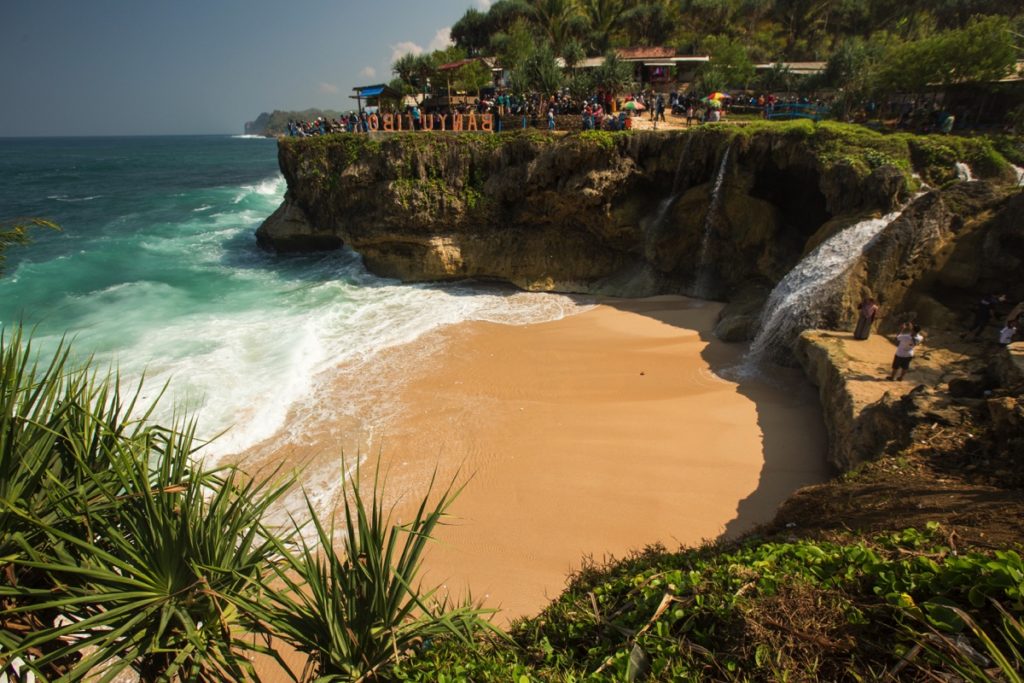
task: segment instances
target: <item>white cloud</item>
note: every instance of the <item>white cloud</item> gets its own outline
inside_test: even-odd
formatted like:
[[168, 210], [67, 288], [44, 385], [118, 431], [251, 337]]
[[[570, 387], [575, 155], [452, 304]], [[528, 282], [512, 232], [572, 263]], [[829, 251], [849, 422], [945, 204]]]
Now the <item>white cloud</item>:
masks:
[[437, 31], [428, 46], [428, 50], [432, 51], [445, 49], [453, 44], [450, 35], [451, 27], [443, 27]]
[[360, 77], [368, 79], [376, 77], [377, 73], [376, 69], [371, 66], [365, 66], [359, 73]]
[[337, 85], [324, 82], [319, 82], [319, 92], [323, 94], [336, 94], [340, 91]]
[[392, 63], [407, 54], [419, 55], [423, 53], [423, 48], [414, 42], [408, 41], [404, 41], [391, 46], [392, 50], [392, 55], [391, 59]]
[[491, 0], [476, 0], [476, 3], [480, 10], [485, 11], [489, 10], [491, 4]]

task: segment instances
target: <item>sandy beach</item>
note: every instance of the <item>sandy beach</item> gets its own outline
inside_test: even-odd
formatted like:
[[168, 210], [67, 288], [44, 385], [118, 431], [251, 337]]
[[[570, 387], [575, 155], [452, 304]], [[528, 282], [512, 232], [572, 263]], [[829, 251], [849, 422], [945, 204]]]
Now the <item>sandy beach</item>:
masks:
[[520, 326], [472, 322], [440, 330], [408, 346], [390, 350], [377, 358], [366, 388], [382, 395], [356, 412], [329, 409], [353, 379], [342, 374], [316, 401], [325, 407], [315, 420], [253, 450], [244, 460], [247, 470], [280, 463], [304, 467], [304, 481], [314, 496], [336, 478], [340, 451], [380, 454], [390, 493], [404, 492], [395, 509], [396, 518], [406, 515], [436, 467], [442, 483], [456, 476], [467, 483], [427, 559], [426, 585], [443, 584], [456, 596], [468, 591], [501, 610], [500, 622], [536, 612], [561, 591], [569, 574], [588, 556], [598, 561], [658, 542], [670, 547], [735, 535], [771, 518], [778, 504], [799, 487], [826, 479], [825, 440], [816, 394], [798, 371], [782, 372], [771, 381], [724, 379], [741, 359], [743, 346], [721, 343], [710, 334], [720, 305], [673, 296], [638, 300], [605, 300], [591, 309], [553, 322]]

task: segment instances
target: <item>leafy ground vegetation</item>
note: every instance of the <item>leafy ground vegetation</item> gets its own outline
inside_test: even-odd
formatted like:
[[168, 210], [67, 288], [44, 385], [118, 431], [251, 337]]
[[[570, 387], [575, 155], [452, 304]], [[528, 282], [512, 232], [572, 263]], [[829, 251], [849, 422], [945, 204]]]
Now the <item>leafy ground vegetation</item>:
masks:
[[911, 445], [827, 485], [806, 490], [784, 507], [777, 521], [740, 541], [672, 552], [657, 546], [602, 565], [587, 564], [543, 612], [501, 631], [486, 620], [487, 612], [472, 605], [442, 602], [416, 582], [423, 548], [459, 493], [455, 488], [436, 489], [407, 525], [392, 525], [381, 503], [381, 482], [347, 489], [339, 525], [321, 521], [310, 505], [308, 532], [269, 523], [267, 513], [292, 484], [288, 479], [256, 483], [231, 467], [209, 470], [199, 465], [191, 422], [172, 429], [150, 425], [137, 415], [137, 394], [123, 395], [111, 376], [71, 364], [67, 348], [41, 363], [18, 332], [4, 336], [0, 354], [0, 669], [13, 680], [109, 680], [130, 668], [144, 681], [257, 680], [251, 655], [275, 656], [282, 645], [309, 656], [297, 680], [341, 681], [938, 680], [1020, 680], [1024, 648], [1024, 562], [1021, 557], [1022, 481], [982, 474], [1019, 470], [1005, 438], [980, 419], [955, 433], [926, 423], [914, 431]]

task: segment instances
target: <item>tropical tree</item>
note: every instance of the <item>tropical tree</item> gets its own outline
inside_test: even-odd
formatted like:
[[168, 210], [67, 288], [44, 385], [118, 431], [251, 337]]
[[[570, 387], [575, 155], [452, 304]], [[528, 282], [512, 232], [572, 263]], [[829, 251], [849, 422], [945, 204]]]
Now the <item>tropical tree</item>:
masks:
[[405, 94], [414, 95], [421, 101], [426, 92], [429, 81], [435, 70], [435, 65], [430, 55], [423, 55], [406, 54], [396, 60], [391, 69], [404, 86], [399, 90]]
[[604, 62], [594, 71], [594, 82], [595, 86], [613, 95], [623, 92], [630, 86], [633, 80], [633, 64], [624, 61], [613, 51], [609, 51], [605, 56]]
[[477, 56], [488, 46], [491, 35], [491, 28], [486, 14], [475, 9], [471, 8], [451, 27], [450, 36], [452, 41], [459, 47], [466, 51], [468, 55]]
[[545, 34], [552, 49], [557, 49], [569, 40], [582, 33], [586, 24], [586, 20], [579, 12], [575, 0], [530, 0], [529, 5], [532, 11], [532, 18], [539, 29]]
[[671, 9], [663, 2], [645, 2], [630, 9], [622, 15], [622, 25], [631, 45], [648, 46], [664, 45], [669, 40], [676, 26], [676, 22]]
[[879, 63], [884, 53], [884, 47], [877, 42], [854, 38], [843, 41], [829, 59], [821, 78], [824, 85], [834, 88], [837, 93], [836, 115], [842, 119], [847, 118], [851, 110], [872, 97], [877, 87], [878, 78], [877, 73]]
[[795, 77], [790, 68], [784, 64], [776, 62], [766, 71], [759, 75], [757, 82], [758, 87], [767, 92], [789, 91], [793, 88]]
[[505, 69], [515, 73], [521, 69], [532, 52], [535, 44], [535, 34], [530, 25], [525, 19], [519, 18], [511, 25], [507, 31], [496, 34], [492, 37], [491, 46], [498, 58], [500, 65]]
[[878, 84], [880, 88], [891, 91], [921, 93], [934, 84], [948, 86], [960, 83], [981, 83], [995, 81], [1011, 73], [1015, 65], [1016, 51], [1009, 23], [1004, 17], [993, 16], [973, 19], [965, 28], [946, 31], [921, 39], [891, 45], [880, 62]]
[[521, 69], [520, 84], [527, 90], [539, 93], [545, 97], [556, 94], [562, 86], [564, 77], [556, 62], [554, 53], [546, 43], [538, 44], [527, 58]]
[[482, 89], [492, 84], [493, 81], [491, 69], [483, 60], [474, 60], [463, 65], [457, 70], [455, 75], [457, 86], [462, 90], [469, 92], [475, 92], [478, 98], [480, 97]]
[[571, 39], [561, 47], [560, 54], [564, 62], [566, 68], [570, 74], [574, 74], [576, 66], [585, 59], [585, 52], [581, 44], [576, 39]]
[[699, 73], [699, 77], [706, 90], [720, 90], [729, 87], [745, 87], [753, 77], [755, 72], [754, 66], [747, 54], [746, 47], [740, 42], [724, 36], [708, 36], [702, 45], [711, 57], [710, 61], [704, 64]]
[[626, 3], [621, 0], [581, 0], [580, 8], [587, 23], [586, 29], [587, 43], [591, 54], [601, 54], [607, 51], [611, 44], [612, 35], [619, 27], [621, 19], [628, 8]]

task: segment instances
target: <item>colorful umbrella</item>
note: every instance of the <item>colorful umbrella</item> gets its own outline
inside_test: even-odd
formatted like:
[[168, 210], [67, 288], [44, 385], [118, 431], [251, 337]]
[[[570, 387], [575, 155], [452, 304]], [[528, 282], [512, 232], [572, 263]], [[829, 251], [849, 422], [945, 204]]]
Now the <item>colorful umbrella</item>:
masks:
[[630, 100], [623, 104], [622, 108], [626, 110], [636, 110], [638, 111], [646, 109], [644, 105], [634, 100]]
[[719, 101], [723, 99], [731, 99], [731, 96], [725, 93], [720, 92], [716, 91], [707, 96], [705, 99]]

